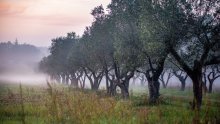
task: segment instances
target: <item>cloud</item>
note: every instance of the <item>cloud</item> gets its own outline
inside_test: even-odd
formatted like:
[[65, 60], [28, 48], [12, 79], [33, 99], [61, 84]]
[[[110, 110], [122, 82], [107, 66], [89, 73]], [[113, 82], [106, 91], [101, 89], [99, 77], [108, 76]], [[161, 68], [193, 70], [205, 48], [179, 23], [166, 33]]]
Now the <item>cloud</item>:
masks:
[[15, 15], [22, 14], [25, 10], [27, 7], [27, 6], [20, 4], [18, 4], [10, 2], [4, 1], [0, 1], [0, 16], [4, 16]]
[[8, 20], [22, 20], [22, 22], [26, 22], [39, 23], [47, 25], [53, 25], [62, 26], [60, 25], [66, 26], [71, 25], [75, 23], [76, 24], [84, 23], [92, 20], [89, 14], [91, 8], [79, 2], [74, 2], [74, 0], [71, 1], [67, 0], [59, 1], [61, 0], [52, 0], [54, 1], [48, 0], [21, 0], [17, 1], [13, 0], [6, 1], [2, 0], [4, 1], [0, 1], [0, 14], [1, 18], [0, 22], [4, 22], [2, 21], [8, 22]]
[[82, 34], [85, 27], [90, 25], [93, 19], [90, 13], [93, 8], [99, 5], [103, 4], [105, 7], [111, 0], [0, 0], [0, 41], [7, 41], [11, 39], [14, 40], [16, 37], [24, 41], [28, 41], [29, 43], [40, 44], [32, 41], [46, 41], [41, 45], [50, 43], [50, 39], [59, 36], [65, 35], [66, 32], [74, 31], [78, 34]]

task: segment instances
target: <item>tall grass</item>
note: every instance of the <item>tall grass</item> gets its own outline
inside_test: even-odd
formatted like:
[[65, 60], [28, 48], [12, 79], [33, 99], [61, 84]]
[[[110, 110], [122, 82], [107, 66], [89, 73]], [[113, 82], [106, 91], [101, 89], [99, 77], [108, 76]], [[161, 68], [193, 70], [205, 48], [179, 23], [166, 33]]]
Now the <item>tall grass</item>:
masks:
[[25, 121], [25, 113], [24, 106], [23, 95], [23, 91], [21, 83], [20, 83], [19, 87], [20, 91], [20, 96], [21, 110], [21, 118], [22, 124], [26, 124]]
[[132, 123], [133, 112], [130, 101], [117, 101], [113, 98], [109, 97], [102, 97], [98, 96], [95, 92], [85, 93], [84, 93], [80, 91], [75, 91], [70, 89], [53, 87], [48, 82], [48, 93], [51, 97], [47, 97], [47, 105], [49, 122], [55, 123], [54, 122], [62, 123], [66, 122], [73, 123], [85, 124], [90, 123], [125, 123], [129, 122]]
[[188, 98], [177, 96], [165, 96], [161, 95], [158, 105], [154, 106], [148, 105], [147, 94], [136, 95], [134, 91], [129, 100], [124, 100], [104, 95], [103, 91], [95, 92], [88, 90], [84, 91], [78, 90], [68, 87], [58, 85], [47, 82], [47, 88], [41, 87], [30, 87], [19, 85], [17, 89], [9, 87], [3, 94], [0, 94], [0, 123], [7, 124], [15, 123], [38, 124], [156, 124], [154, 123], [163, 124], [181, 124], [200, 123], [204, 124], [208, 123], [213, 124], [218, 124], [220, 117], [220, 105], [218, 100], [214, 96], [215, 102], [212, 98], [212, 96], [205, 96], [203, 103], [204, 103], [200, 113], [196, 113], [190, 109], [189, 104], [190, 98]]

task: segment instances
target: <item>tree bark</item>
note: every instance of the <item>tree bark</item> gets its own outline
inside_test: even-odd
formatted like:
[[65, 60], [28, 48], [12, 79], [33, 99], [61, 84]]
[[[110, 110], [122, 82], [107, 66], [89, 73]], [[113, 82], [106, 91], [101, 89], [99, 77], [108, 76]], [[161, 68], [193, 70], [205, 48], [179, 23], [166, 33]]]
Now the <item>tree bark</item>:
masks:
[[[166, 83], [164, 79], [165, 72], [162, 72], [159, 79], [160, 79], [160, 80], [164, 89], [165, 88], [167, 87]], [[167, 81], [169, 80], [168, 78]]]
[[106, 81], [106, 89], [108, 95], [110, 92], [109, 79], [108, 75], [108, 71], [109, 70], [105, 69], [105, 73]]
[[120, 87], [123, 99], [128, 99], [129, 97], [129, 79], [128, 79], [126, 80], [125, 80], [121, 83], [118, 85]]
[[97, 91], [99, 87], [99, 82], [98, 78], [94, 77], [94, 80], [91, 86], [91, 89], [95, 91]]
[[61, 75], [57, 74], [54, 76], [56, 82], [57, 81], [59, 84], [60, 82], [60, 76]]
[[[181, 86], [180, 90], [183, 91], [185, 90], [186, 82], [187, 77], [188, 77], [186, 73], [185, 77], [182, 71], [181, 72], [179, 75], [177, 72], [174, 72], [174, 74], [179, 80], [181, 84]], [[183, 75], [182, 76], [182, 74], [183, 74]]]
[[154, 78], [148, 80], [149, 97], [149, 103], [152, 104], [156, 104], [159, 97], [159, 91], [160, 85], [158, 80], [154, 80], [152, 79]]
[[196, 69], [192, 72], [194, 72], [192, 76], [191, 74], [190, 76], [193, 82], [193, 90], [194, 96], [192, 105], [192, 109], [196, 110], [194, 109], [200, 110], [202, 103], [203, 92], [202, 91], [203, 84], [202, 77], [202, 73], [201, 68], [198, 69]]
[[79, 77], [78, 82], [79, 80], [80, 88], [83, 89], [85, 88], [86, 75], [81, 75], [83, 76]]
[[145, 77], [143, 76], [145, 75], [141, 76], [141, 86], [144, 86], [145, 82]]
[[209, 86], [208, 93], [212, 93], [213, 82], [215, 81], [211, 80], [209, 82]]
[[117, 85], [116, 85], [117, 83], [118, 85], [117, 80], [113, 79], [115, 78], [111, 79], [109, 78], [110, 85], [109, 88], [109, 95], [111, 96], [115, 96], [116, 94], [116, 89]]
[[179, 90], [184, 91], [185, 90], [185, 86], [186, 84], [185, 80], [180, 81], [181, 83], [181, 89]]
[[[220, 72], [218, 68], [217, 66], [217, 68], [213, 67], [212, 67], [211, 71], [212, 70], [208, 75], [207, 77], [209, 82], [209, 86], [208, 93], [212, 93], [212, 89], [214, 81], [218, 78], [220, 77], [220, 74], [217, 74]], [[216, 70], [215, 71], [215, 69], [216, 69]]]
[[65, 84], [65, 74], [61, 74], [62, 82], [62, 84]]
[[207, 83], [206, 72], [206, 67], [204, 67], [204, 70], [202, 74], [203, 76], [203, 87], [204, 93], [206, 93], [208, 89], [207, 87]]
[[[150, 58], [147, 60], [149, 60], [150, 70], [147, 70], [145, 74], [146, 77], [148, 81], [149, 95], [149, 103], [152, 104], [156, 104], [158, 100], [160, 94], [159, 93], [160, 86], [159, 79], [160, 76], [163, 71], [164, 65], [164, 64], [166, 57], [162, 58], [158, 61], [156, 69], [155, 67], [154, 69]], [[168, 52], [166, 55], [167, 57]]]
[[65, 82], [67, 86], [69, 83], [69, 74], [66, 74], [66, 77], [65, 80], [66, 78]]
[[78, 83], [78, 81], [76, 77], [75, 78], [75, 74], [71, 74], [71, 86], [73, 86], [75, 88], [79, 88]]
[[161, 80], [163, 88], [166, 88], [166, 85], [163, 79]]

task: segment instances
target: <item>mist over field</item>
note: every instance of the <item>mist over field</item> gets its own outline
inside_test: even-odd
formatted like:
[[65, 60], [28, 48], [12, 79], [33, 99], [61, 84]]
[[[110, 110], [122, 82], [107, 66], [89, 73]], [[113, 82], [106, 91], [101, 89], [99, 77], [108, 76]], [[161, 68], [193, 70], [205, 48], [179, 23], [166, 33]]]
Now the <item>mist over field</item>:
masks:
[[[47, 56], [48, 54], [49, 56], [49, 49], [46, 47], [37, 47], [33, 45], [25, 44], [20, 44], [16, 42], [14, 43], [9, 42], [5, 43], [0, 43], [0, 56], [1, 60], [0, 67], [0, 80], [1, 82], [14, 83], [18, 83], [35, 85], [39, 85], [46, 84], [46, 80], [51, 81], [49, 75], [48, 75], [44, 73], [39, 70], [39, 63], [42, 59], [42, 58]], [[181, 84], [177, 77], [173, 76], [172, 76], [167, 86], [168, 87], [173, 87], [180, 88]], [[129, 89], [131, 90], [136, 87], [142, 87], [140, 78], [134, 79], [133, 77], [130, 81], [131, 85]], [[220, 86], [220, 79], [216, 79], [213, 85], [213, 91], [215, 91], [219, 90]], [[105, 82], [106, 78], [104, 76], [101, 82], [99, 89], [105, 89]], [[186, 81], [186, 87], [188, 88], [192, 88], [192, 81], [188, 78]], [[86, 78], [85, 84], [85, 88], [91, 88], [88, 78]], [[146, 79], [144, 82], [144, 86], [147, 88], [148, 85]], [[168, 75], [165, 71], [165, 79], [166, 81]], [[161, 86], [160, 88], [162, 88], [162, 83]]]
[[1, 59], [0, 68], [0, 81], [3, 82], [19, 83], [30, 84], [35, 84], [33, 85], [45, 83], [46, 79], [46, 75], [39, 71], [39, 63], [43, 57], [47, 56], [49, 52], [47, 47], [37, 47], [32, 45], [26, 44], [20, 44], [17, 42], [13, 43], [9, 42], [5, 43], [0, 43], [0, 61]]
[[5, 124], [75, 124], [182, 124], [220, 124], [220, 118], [220, 0], [0, 0], [0, 107], [0, 123]]

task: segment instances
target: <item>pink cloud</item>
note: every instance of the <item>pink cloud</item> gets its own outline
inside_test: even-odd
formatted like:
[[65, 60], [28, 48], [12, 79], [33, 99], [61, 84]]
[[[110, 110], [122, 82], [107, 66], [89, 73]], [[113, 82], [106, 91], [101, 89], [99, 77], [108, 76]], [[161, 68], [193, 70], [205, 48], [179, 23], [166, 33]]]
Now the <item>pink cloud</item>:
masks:
[[85, 27], [90, 25], [92, 21], [92, 17], [90, 14], [91, 10], [96, 6], [103, 4], [104, 6], [111, 1], [109, 0], [0, 0], [0, 18], [1, 16], [0, 23], [0, 42], [5, 41], [11, 40], [13, 41], [16, 37], [22, 41], [30, 43], [40, 45], [42, 42], [42, 45], [48, 45], [51, 39], [55, 37], [61, 36], [66, 34], [67, 32], [74, 31], [78, 34], [82, 34]]
[[0, 3], [0, 16], [4, 16], [15, 15], [23, 13], [27, 7], [23, 5], [9, 2], [3, 2], [5, 1], [1, 2]]

